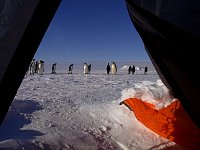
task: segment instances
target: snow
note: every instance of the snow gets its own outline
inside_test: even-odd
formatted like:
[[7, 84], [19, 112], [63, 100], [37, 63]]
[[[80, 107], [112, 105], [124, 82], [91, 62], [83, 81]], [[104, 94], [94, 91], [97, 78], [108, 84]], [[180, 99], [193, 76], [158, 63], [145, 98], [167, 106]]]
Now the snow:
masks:
[[124, 66], [120, 69], [125, 70], [126, 70], [130, 67], [127, 65]]
[[[130, 97], [137, 97], [153, 103], [159, 108], [166, 106], [174, 100], [169, 94], [167, 88], [163, 85], [151, 64], [148, 64], [149, 71], [146, 76], [141, 69], [136, 71], [134, 75], [130, 74], [124, 69], [120, 69], [116, 75], [107, 75], [103, 65], [97, 69], [93, 64], [91, 74], [84, 75], [82, 69], [78, 69], [74, 66], [73, 74], [67, 74], [67, 67], [61, 67], [56, 74], [50, 74], [51, 71], [47, 69], [44, 75], [29, 75], [25, 76], [6, 117], [0, 129], [0, 149], [7, 149], [11, 150], [22, 149], [32, 150], [48, 149], [52, 150], [69, 149], [81, 150], [90, 149], [95, 150], [102, 149], [129, 150], [160, 149], [183, 149], [182, 147], [159, 136], [140, 123], [135, 117], [133, 113], [126, 106], [118, 104], [123, 100]], [[138, 63], [137, 66], [146, 66], [146, 64]], [[120, 68], [126, 65], [121, 64]]]
[[141, 99], [144, 101], [154, 104], [157, 108], [158, 109], [159, 109], [163, 108], [167, 106], [171, 103], [176, 100], [176, 99], [172, 97], [169, 93], [169, 91], [165, 85], [164, 85], [160, 79], [159, 78], [156, 82], [146, 81], [142, 81], [139, 83], [134, 84], [134, 87], [126, 89], [123, 90], [122, 93], [121, 101], [125, 100], [125, 99], [133, 97]]

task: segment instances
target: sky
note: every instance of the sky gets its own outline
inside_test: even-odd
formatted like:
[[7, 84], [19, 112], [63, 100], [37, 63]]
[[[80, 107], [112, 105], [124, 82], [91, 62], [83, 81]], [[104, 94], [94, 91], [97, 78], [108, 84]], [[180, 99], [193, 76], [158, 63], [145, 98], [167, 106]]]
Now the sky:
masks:
[[60, 5], [39, 47], [35, 55], [35, 59], [40, 59], [46, 61], [67, 62], [98, 61], [126, 61], [149, 62], [149, 58], [146, 52], [142, 41], [135, 29], [131, 21], [125, 4], [125, 0], [63, 0]]

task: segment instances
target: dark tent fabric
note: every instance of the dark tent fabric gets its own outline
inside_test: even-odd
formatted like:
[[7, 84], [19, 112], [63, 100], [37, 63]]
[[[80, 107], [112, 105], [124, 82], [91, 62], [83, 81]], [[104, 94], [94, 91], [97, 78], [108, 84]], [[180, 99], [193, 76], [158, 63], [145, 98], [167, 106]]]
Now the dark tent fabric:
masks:
[[159, 75], [164, 84], [168, 87], [173, 95], [180, 100], [184, 108], [196, 125], [200, 128], [200, 108], [199, 110], [200, 102], [200, 90], [199, 86], [200, 82], [199, 74], [197, 73], [199, 68], [199, 58], [198, 51], [200, 48], [200, 1], [194, 0], [177, 0], [173, 1], [163, 0], [156, 0], [152, 1], [146, 0], [126, 0], [128, 11], [131, 19], [135, 27], [142, 39], [147, 52]]
[[61, 1], [62, 0], [0, 0], [0, 122], [1, 124], [7, 112], [18, 89], [22, 81], [30, 63], [33, 58], [36, 51], [56, 11]]

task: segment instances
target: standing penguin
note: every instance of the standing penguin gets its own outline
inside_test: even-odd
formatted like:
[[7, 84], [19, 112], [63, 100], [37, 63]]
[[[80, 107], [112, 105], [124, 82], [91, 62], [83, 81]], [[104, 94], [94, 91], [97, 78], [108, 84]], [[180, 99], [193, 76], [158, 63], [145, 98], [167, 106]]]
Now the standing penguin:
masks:
[[88, 74], [90, 74], [91, 68], [91, 64], [89, 64], [88, 67]]
[[30, 75], [34, 75], [35, 71], [35, 60], [34, 58], [31, 62], [30, 67]]
[[116, 75], [117, 71], [117, 67], [115, 62], [113, 62], [111, 66], [111, 74], [112, 74]]
[[69, 69], [69, 70], [68, 74], [72, 74], [73, 66], [73, 64], [70, 64]]
[[147, 65], [144, 70], [144, 74], [147, 74], [148, 70], [148, 69]]
[[39, 75], [43, 75], [44, 69], [44, 61], [40, 60], [38, 64], [38, 73]]
[[109, 64], [108, 62], [106, 69], [107, 70], [107, 74], [109, 74], [111, 69], [110, 65]]
[[84, 74], [88, 74], [89, 73], [89, 69], [87, 63], [84, 63], [84, 68], [83, 66], [84, 72]]
[[56, 67], [57, 63], [54, 63], [52, 66], [52, 74], [56, 74]]
[[35, 73], [38, 73], [38, 61], [36, 61], [35, 66]]
[[130, 74], [132, 70], [132, 67], [130, 65], [128, 69], [128, 74]]
[[132, 70], [131, 71], [133, 75], [135, 72], [135, 66], [133, 64]]

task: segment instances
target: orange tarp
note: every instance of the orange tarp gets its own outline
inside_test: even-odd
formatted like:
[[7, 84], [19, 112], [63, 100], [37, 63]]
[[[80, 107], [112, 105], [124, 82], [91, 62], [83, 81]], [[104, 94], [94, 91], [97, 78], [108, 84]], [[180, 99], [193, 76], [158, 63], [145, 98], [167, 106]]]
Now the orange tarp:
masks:
[[130, 98], [123, 101], [123, 103], [133, 111], [137, 119], [147, 127], [156, 133], [163, 137], [175, 142], [176, 143], [192, 150], [199, 150], [200, 148], [200, 131], [192, 121], [184, 110], [179, 100], [172, 102], [171, 104], [164, 108], [157, 110], [154, 105], [136, 98]]

